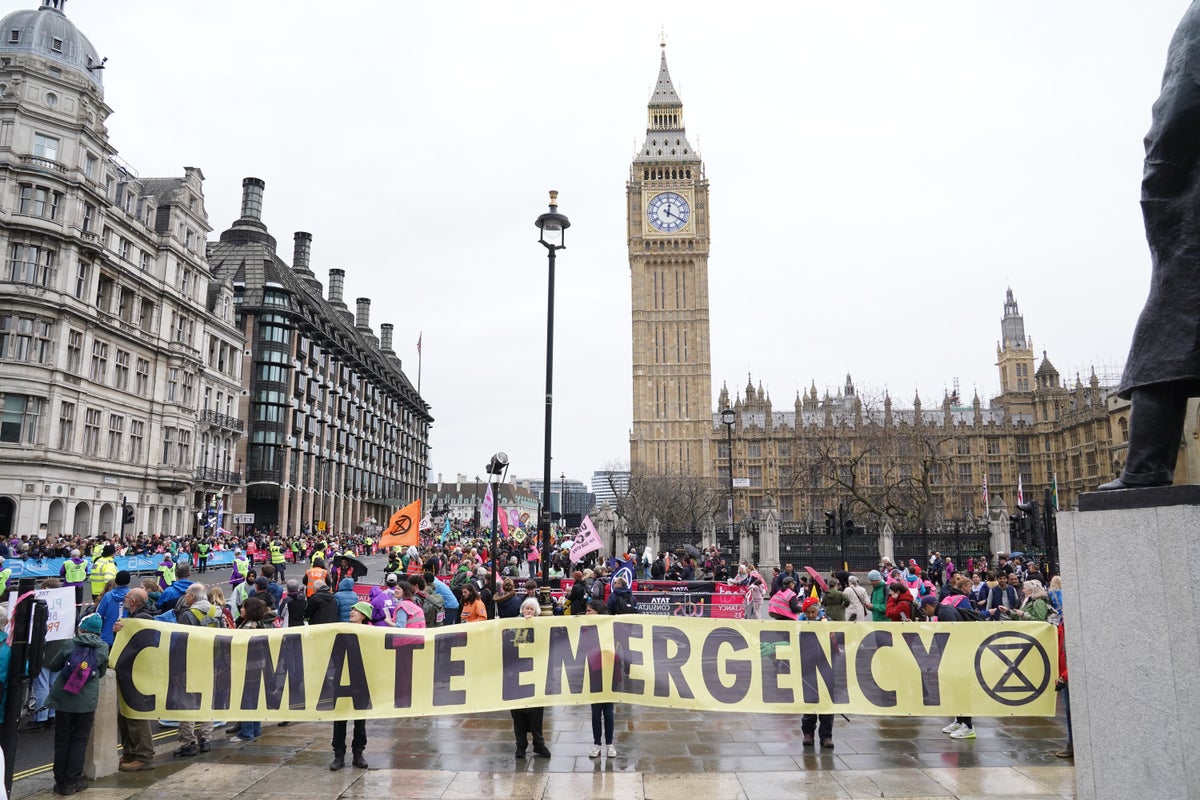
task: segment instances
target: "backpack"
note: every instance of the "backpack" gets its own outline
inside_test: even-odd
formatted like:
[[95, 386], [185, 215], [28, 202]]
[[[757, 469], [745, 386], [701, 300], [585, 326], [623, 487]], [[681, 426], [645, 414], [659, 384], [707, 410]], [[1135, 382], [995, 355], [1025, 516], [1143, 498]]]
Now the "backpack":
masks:
[[426, 627], [438, 627], [444, 625], [445, 613], [445, 600], [436, 592], [430, 592], [417, 595], [425, 617]]
[[83, 688], [95, 670], [96, 649], [89, 646], [77, 646], [71, 653], [63, 671], [66, 676], [62, 689], [71, 694], [78, 694]]
[[961, 617], [965, 621], [985, 621], [987, 617], [975, 609], [969, 606], [959, 606], [957, 609]]

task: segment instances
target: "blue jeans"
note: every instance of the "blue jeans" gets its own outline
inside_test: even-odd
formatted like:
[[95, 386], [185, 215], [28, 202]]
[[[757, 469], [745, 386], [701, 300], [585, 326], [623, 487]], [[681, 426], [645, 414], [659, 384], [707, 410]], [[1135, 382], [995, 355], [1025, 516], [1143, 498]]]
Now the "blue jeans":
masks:
[[249, 722], [243, 721], [239, 730], [238, 737], [247, 740], [252, 740], [261, 736], [261, 722]]
[[45, 707], [51, 685], [58, 673], [49, 670], [44, 667], [32, 679], [32, 689], [37, 710], [33, 718], [33, 722], [44, 722], [54, 717], [54, 710]]

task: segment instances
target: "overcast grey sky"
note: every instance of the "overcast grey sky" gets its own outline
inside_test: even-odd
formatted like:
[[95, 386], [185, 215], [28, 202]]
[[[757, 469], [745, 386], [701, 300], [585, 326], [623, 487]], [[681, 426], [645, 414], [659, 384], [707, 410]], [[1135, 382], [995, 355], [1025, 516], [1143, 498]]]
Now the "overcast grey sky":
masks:
[[790, 408], [798, 388], [838, 389], [849, 371], [863, 391], [937, 404], [956, 376], [967, 399], [976, 387], [985, 401], [999, 390], [994, 361], [1005, 289], [1013, 288], [1034, 342], [1065, 375], [1121, 365], [1148, 283], [1148, 259], [1138, 204], [1143, 138], [1159, 87], [1167, 44], [1188, 0], [709, 3], [317, 2], [313, 0], [71, 0], [66, 13], [109, 60], [104, 76], [113, 144], [142, 176], [178, 175], [184, 165], [202, 167], [214, 237], [237, 217], [243, 176], [266, 180], [264, 218], [290, 263], [292, 231], [312, 231], [314, 270], [324, 283], [332, 266], [347, 270], [346, 298], [373, 297], [371, 324], [394, 323], [396, 349], [415, 382], [418, 334], [424, 335], [422, 390], [437, 420], [431, 434], [433, 473], [478, 475], [494, 450], [507, 450], [517, 477], [542, 476], [547, 261], [533, 225], [552, 187], [572, 224], [557, 270], [553, 474], [588, 480], [592, 470], [627, 460], [631, 411], [629, 286], [623, 193], [630, 162], [645, 133], [645, 107], [658, 70], [661, 30], [690, 138], [704, 159], [711, 184], [712, 254], [709, 270], [714, 393], [761, 380], [778, 407]]

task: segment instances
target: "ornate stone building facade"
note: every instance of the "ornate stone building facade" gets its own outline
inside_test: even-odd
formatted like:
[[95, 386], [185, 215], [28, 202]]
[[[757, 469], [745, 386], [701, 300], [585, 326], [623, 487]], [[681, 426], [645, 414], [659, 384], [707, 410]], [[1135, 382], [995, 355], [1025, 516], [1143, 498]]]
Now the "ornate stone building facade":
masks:
[[712, 461], [708, 429], [712, 388], [710, 358], [708, 277], [709, 233], [708, 183], [701, 160], [688, 141], [684, 125], [682, 103], [673, 86], [667, 67], [664, 46], [657, 83], [648, 105], [646, 140], [632, 163], [627, 188], [628, 247], [632, 283], [633, 419], [630, 442], [630, 464], [635, 472], [656, 475], [711, 475]]
[[[733, 396], [723, 387], [709, 428], [719, 486], [725, 486], [732, 464], [733, 476], [749, 478], [749, 488], [735, 490], [735, 518], [752, 517], [770, 496], [782, 520], [823, 524], [824, 513], [844, 504], [848, 516], [861, 523], [878, 522], [884, 517], [914, 526], [982, 518], [987, 508], [1015, 513], [1018, 482], [1027, 500], [1044, 501], [1045, 492], [1057, 486], [1059, 508], [1071, 508], [1079, 493], [1090, 490], [1120, 469], [1111, 459], [1115, 440], [1120, 442], [1119, 415], [1110, 419], [1109, 404], [1116, 388], [1102, 385], [1094, 372], [1086, 385], [1078, 379], [1068, 387], [1044, 352], [1035, 372], [1032, 340], [1026, 337], [1016, 301], [1008, 291], [996, 356], [1002, 392], [985, 406], [976, 395], [969, 404], [947, 394], [938, 406], [925, 408], [917, 395], [909, 408], [895, 408], [889, 395], [874, 399], [860, 398], [849, 375], [839, 394], [819, 397], [815, 385], [796, 397], [791, 409], [776, 411], [767, 392], [751, 383]], [[735, 410], [732, 463], [719, 411], [727, 407]], [[990, 499], [985, 507], [984, 480]]]
[[[144, 178], [117, 156], [105, 125], [110, 113], [102, 83], [104, 60], [63, 13], [64, 0], [43, 0], [41, 8], [12, 12], [0, 20], [0, 353], [0, 535], [94, 535], [122, 530], [180, 532], [191, 530], [197, 486], [209, 497], [230, 499], [239, 482], [234, 453], [243, 432], [238, 416], [242, 336], [233, 324], [231, 287], [211, 280], [203, 249], [207, 226], [201, 170], [187, 166], [180, 177]], [[124, 503], [132, 509], [133, 521], [123, 521]]]

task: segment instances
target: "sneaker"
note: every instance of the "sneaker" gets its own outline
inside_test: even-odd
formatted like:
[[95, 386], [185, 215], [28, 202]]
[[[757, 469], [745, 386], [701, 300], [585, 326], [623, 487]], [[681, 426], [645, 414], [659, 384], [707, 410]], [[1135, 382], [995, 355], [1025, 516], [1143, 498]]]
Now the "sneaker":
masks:
[[198, 754], [198, 750], [195, 743], [187, 743], [175, 750], [173, 754], [176, 757], [190, 757]]
[[972, 727], [964, 725], [949, 736], [954, 739], [977, 739], [976, 734]]
[[942, 732], [945, 734], [952, 734], [958, 730], [959, 728], [963, 727], [962, 723], [955, 721], [942, 728]]
[[594, 744], [590, 750], [588, 756], [590, 758], [598, 758], [601, 754], [602, 747], [598, 744]]
[[611, 744], [607, 746], [607, 757], [612, 758], [617, 756], [617, 752], [614, 745]]

